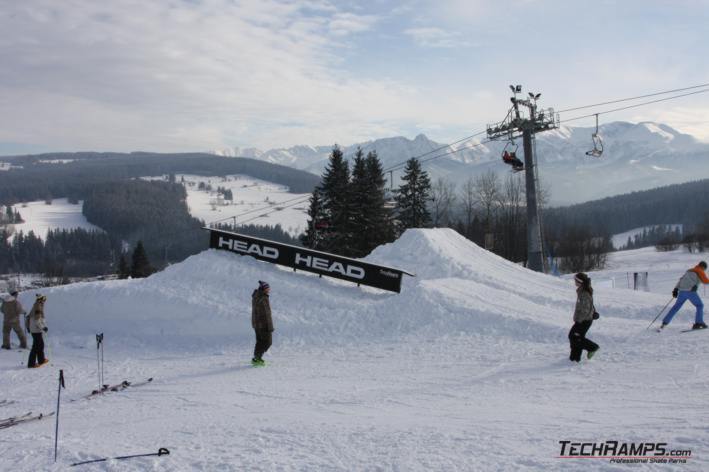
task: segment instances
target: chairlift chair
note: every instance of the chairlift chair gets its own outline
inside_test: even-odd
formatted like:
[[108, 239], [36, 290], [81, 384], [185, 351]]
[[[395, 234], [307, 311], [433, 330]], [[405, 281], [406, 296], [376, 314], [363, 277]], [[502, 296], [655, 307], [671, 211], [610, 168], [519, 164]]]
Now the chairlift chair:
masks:
[[584, 153], [588, 156], [595, 157], [601, 157], [603, 153], [603, 143], [600, 135], [598, 131], [598, 114], [595, 115], [596, 121], [596, 127], [595, 131], [592, 135], [593, 149]]
[[502, 155], [502, 159], [505, 164], [512, 166], [513, 172], [518, 172], [524, 170], [524, 165], [522, 161], [516, 156], [516, 152], [518, 148], [518, 146], [513, 140], [509, 140], [506, 144], [503, 150]]

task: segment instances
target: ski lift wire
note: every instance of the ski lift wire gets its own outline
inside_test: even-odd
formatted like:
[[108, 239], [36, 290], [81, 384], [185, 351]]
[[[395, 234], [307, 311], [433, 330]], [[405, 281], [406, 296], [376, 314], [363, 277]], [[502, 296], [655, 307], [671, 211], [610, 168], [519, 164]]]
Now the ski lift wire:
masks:
[[620, 103], [626, 101], [638, 100], [638, 99], [661, 95], [700, 88], [705, 87], [709, 87], [709, 83], [694, 86], [659, 92], [632, 97], [603, 102], [595, 104], [569, 108], [562, 110], [557, 111], [557, 113], [561, 113], [600, 106], [602, 106], [616, 103]]
[[664, 98], [654, 100], [641, 103], [598, 112], [590, 114], [567, 119], [561, 121], [565, 122], [569, 122], [587, 118], [625, 110], [647, 105], [671, 100], [683, 97], [709, 92], [709, 87], [707, 89], [696, 91]]
[[[224, 221], [230, 220], [241, 216], [257, 212], [267, 209], [271, 208], [273, 205], [261, 207], [243, 212], [237, 215], [234, 215], [209, 222], [209, 226], [210, 225]], [[275, 204], [280, 206], [280, 204], [284, 203], [288, 203], [297, 200], [302, 200], [307, 197], [300, 196], [281, 202], [275, 202]], [[307, 198], [310, 198], [310, 194], [309, 194]], [[301, 202], [295, 203], [297, 204]]]
[[[420, 158], [439, 151], [452, 146], [452, 145], [460, 143], [486, 133], [486, 130], [484, 130], [450, 143], [439, 147], [423, 154], [417, 156], [413, 156], [405, 161], [400, 162], [389, 167], [390, 168], [383, 169], [383, 172], [388, 172], [392, 170], [396, 170], [402, 167], [412, 158], [421, 160]], [[454, 149], [453, 151], [443, 155], [447, 155], [458, 151]]]

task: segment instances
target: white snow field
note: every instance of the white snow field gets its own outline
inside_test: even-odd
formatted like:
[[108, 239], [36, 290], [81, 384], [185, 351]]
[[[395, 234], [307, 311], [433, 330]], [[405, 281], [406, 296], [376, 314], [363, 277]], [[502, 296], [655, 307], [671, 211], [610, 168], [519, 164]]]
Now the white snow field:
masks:
[[[184, 185], [187, 192], [187, 203], [191, 216], [202, 220], [207, 224], [220, 220], [229, 224], [231, 216], [244, 215], [237, 219], [237, 223], [274, 226], [280, 224], [283, 230], [296, 237], [306, 230], [309, 194], [296, 194], [288, 192], [288, 187], [243, 175], [213, 176], [202, 176], [186, 174], [176, 174], [176, 181]], [[218, 187], [232, 190], [233, 201], [225, 201], [217, 192]], [[211, 190], [199, 189], [199, 183], [211, 186]], [[145, 179], [167, 179], [167, 175]]]
[[52, 200], [52, 205], [47, 205], [45, 201], [35, 201], [12, 206], [19, 212], [25, 222], [20, 224], [13, 225], [15, 232], [23, 231], [26, 235], [30, 231], [34, 231], [35, 235], [44, 240], [47, 234], [50, 229], [69, 229], [82, 228], [88, 230], [100, 230], [100, 228], [88, 222], [82, 212], [82, 201], [77, 204], [70, 204], [66, 198]]
[[[0, 408], [0, 418], [28, 412], [55, 411], [59, 368], [64, 370], [67, 388], [62, 391], [58, 461], [53, 463], [53, 418], [0, 430], [0, 470], [26, 471], [65, 470], [72, 462], [170, 449], [171, 455], [94, 464], [70, 470], [337, 471], [709, 470], [709, 430], [706, 401], [709, 381], [706, 359], [709, 332], [679, 333], [691, 324], [691, 310], [685, 307], [662, 335], [645, 328], [667, 300], [667, 295], [619, 289], [597, 289], [594, 300], [601, 316], [588, 333], [602, 348], [595, 358], [578, 364], [568, 361], [568, 336], [576, 294], [572, 281], [535, 273], [490, 254], [450, 230], [408, 230], [397, 242], [377, 248], [366, 260], [417, 273], [405, 279], [399, 295], [285, 269], [224, 251], [207, 250], [146, 279], [75, 284], [46, 290], [50, 364], [40, 369], [25, 369], [27, 351], [0, 351], [0, 398], [16, 401]], [[664, 442], [668, 450], [692, 451], [683, 464], [615, 464], [607, 458], [562, 458], [560, 442]], [[270, 282], [275, 334], [265, 369], [250, 367], [254, 337], [250, 325], [250, 297], [258, 279]], [[105, 382], [111, 383], [155, 377], [151, 384], [88, 399], [81, 398], [98, 384], [95, 333], [105, 332]], [[35, 293], [22, 293], [21, 299], [28, 307]]]

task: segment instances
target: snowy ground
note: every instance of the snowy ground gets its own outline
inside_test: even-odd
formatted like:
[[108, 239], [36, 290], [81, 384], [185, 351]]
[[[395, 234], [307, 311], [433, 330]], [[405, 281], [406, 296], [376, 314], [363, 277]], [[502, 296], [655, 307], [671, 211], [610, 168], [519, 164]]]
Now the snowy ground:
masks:
[[19, 212], [25, 223], [17, 224], [13, 225], [15, 232], [23, 231], [26, 235], [29, 231], [33, 231], [37, 236], [44, 239], [50, 229], [72, 229], [79, 228], [101, 230], [98, 227], [88, 222], [82, 212], [82, 202], [75, 204], [70, 204], [66, 198], [52, 200], [52, 204], [48, 205], [43, 201], [34, 201], [13, 206], [13, 208]]
[[[299, 194], [289, 193], [287, 187], [243, 175], [231, 175], [222, 177], [179, 174], [175, 176], [178, 183], [183, 181], [188, 194], [187, 201], [190, 213], [193, 217], [203, 220], [207, 224], [220, 220], [227, 223], [231, 222], [230, 217], [244, 215], [237, 218], [237, 223], [247, 222], [249, 224], [274, 226], [279, 223], [283, 230], [294, 236], [301, 234], [306, 229], [309, 194]], [[217, 186], [232, 190], [233, 202], [223, 200], [217, 193]], [[199, 190], [200, 182], [212, 187], [211, 191]], [[162, 175], [161, 179], [168, 177]]]
[[[59, 461], [52, 464], [54, 421], [45, 420], [0, 431], [0, 470], [64, 470], [70, 462], [170, 448], [171, 456], [84, 466], [93, 470], [297, 470], [302, 471], [399, 470], [404, 471], [455, 470], [709, 470], [709, 428], [706, 424], [707, 333], [679, 333], [692, 322], [686, 307], [663, 335], [644, 329], [666, 301], [666, 295], [620, 289], [597, 289], [595, 299], [602, 317], [588, 333], [603, 349], [593, 361], [569, 364], [567, 338], [575, 296], [572, 281], [530, 272], [488, 253], [449, 230], [413, 230], [393, 244], [379, 248], [366, 259], [414, 272], [418, 277], [405, 279], [402, 294], [391, 294], [284, 269], [226, 252], [208, 250], [145, 280], [82, 283], [48, 290], [47, 317], [50, 328], [51, 366], [33, 370], [23, 368], [27, 352], [0, 351], [0, 395], [17, 403], [0, 408], [0, 416], [55, 409], [58, 369], [64, 369], [68, 387], [62, 394]], [[605, 459], [561, 459], [559, 441], [601, 442], [611, 440], [630, 442], [666, 442], [669, 450], [692, 450], [692, 457], [679, 465], [646, 464], [616, 465]], [[276, 333], [266, 369], [249, 367], [253, 336], [250, 326], [250, 296], [257, 279], [269, 280]], [[155, 377], [152, 384], [87, 400], [81, 397], [97, 384], [95, 335], [105, 332], [106, 382]], [[650, 254], [637, 252], [637, 259], [651, 259]], [[35, 294], [20, 295], [27, 305]], [[670, 261], [680, 254], [660, 254]]]
[[[631, 229], [631, 230], [613, 235], [611, 239], [614, 248], [618, 249], [622, 248], [626, 246], [629, 238], [634, 239], [636, 235], [642, 235], [644, 230], [651, 230], [657, 226], [653, 225], [652, 226], [648, 226]], [[670, 227], [673, 231], [679, 229], [681, 233], [683, 230], [683, 224], [673, 224], [671, 225], [665, 225]]]

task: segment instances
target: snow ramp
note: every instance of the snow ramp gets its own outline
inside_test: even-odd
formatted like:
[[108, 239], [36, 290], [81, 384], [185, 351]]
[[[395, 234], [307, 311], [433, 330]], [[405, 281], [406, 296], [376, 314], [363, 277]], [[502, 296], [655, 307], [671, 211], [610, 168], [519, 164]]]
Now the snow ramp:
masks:
[[[416, 229], [406, 231], [396, 242], [378, 247], [365, 261], [396, 267], [415, 273], [417, 277], [405, 277], [401, 294], [395, 294], [277, 266], [225, 251], [206, 250], [145, 279], [82, 283], [42, 290], [48, 297], [46, 311], [51, 333], [60, 332], [69, 342], [92, 345], [96, 333], [104, 332], [107, 337], [145, 346], [182, 347], [219, 343], [252, 343], [251, 314], [251, 295], [259, 280], [267, 280], [271, 286], [271, 301], [276, 335], [281, 343], [329, 344], [374, 342], [412, 336], [437, 337], [464, 333], [545, 342], [559, 339], [569, 327], [575, 299], [573, 282], [533, 272], [488, 252], [449, 229]], [[665, 301], [658, 296], [615, 290], [595, 298], [600, 312], [624, 318], [640, 318]], [[34, 293], [27, 292], [20, 297], [23, 303], [30, 306]]]

